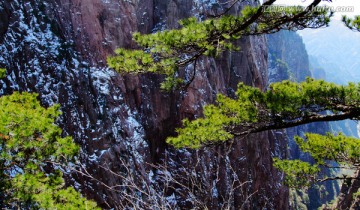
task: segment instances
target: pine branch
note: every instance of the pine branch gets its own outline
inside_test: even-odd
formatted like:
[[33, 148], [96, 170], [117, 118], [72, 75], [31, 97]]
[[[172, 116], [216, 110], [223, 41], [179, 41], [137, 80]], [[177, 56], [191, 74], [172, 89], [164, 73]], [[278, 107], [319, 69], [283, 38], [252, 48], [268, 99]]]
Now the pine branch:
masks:
[[[327, 25], [332, 14], [327, 11], [323, 11], [319, 12], [308, 9], [319, 4], [321, 0], [314, 0], [310, 6], [302, 11], [266, 12], [265, 9], [273, 4], [277, 0], [270, 0], [257, 7], [245, 7], [239, 16], [233, 16], [224, 14], [217, 18], [208, 19], [203, 21], [199, 21], [195, 18], [191, 18], [180, 21], [182, 27], [179, 29], [167, 30], [147, 35], [136, 33], [134, 35], [134, 40], [139, 45], [139, 50], [128, 50], [120, 48], [116, 50], [116, 55], [108, 58], [108, 65], [121, 73], [131, 73], [136, 74], [149, 72], [167, 75], [162, 85], [163, 88], [170, 90], [183, 86], [185, 82], [183, 78], [179, 78], [178, 71], [183, 71], [183, 67], [195, 62], [202, 56], [206, 56], [215, 57], [225, 50], [237, 50], [234, 41], [239, 39], [244, 36], [274, 33], [280, 30], [298, 30], [306, 28], [319, 28]], [[238, 1], [235, 1], [231, 8]]]
[[329, 177], [322, 179], [318, 179], [315, 181], [320, 182], [330, 181], [339, 180], [360, 180], [360, 177], [354, 177], [343, 175], [343, 177], [335, 176], [337, 177]]
[[268, 130], [273, 130], [289, 128], [314, 122], [322, 122], [339, 121], [349, 119], [358, 119], [360, 115], [360, 109], [356, 109], [338, 114], [325, 115], [319, 114], [314, 114], [310, 116], [295, 118], [297, 119], [287, 121], [287, 122], [283, 121], [279, 121], [269, 122], [264, 124], [260, 123], [254, 123], [250, 125], [240, 125], [238, 129], [245, 130], [238, 132], [234, 130], [228, 131], [235, 136], [241, 136], [246, 135], [251, 133], [255, 133]]

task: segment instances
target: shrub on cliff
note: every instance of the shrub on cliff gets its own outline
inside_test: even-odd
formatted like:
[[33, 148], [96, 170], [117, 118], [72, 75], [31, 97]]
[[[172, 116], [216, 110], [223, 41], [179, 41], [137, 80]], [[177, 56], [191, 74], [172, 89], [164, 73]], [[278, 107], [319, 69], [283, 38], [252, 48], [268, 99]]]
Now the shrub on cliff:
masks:
[[78, 153], [79, 148], [70, 137], [61, 137], [62, 130], [54, 124], [55, 119], [60, 115], [59, 106], [57, 105], [47, 108], [43, 108], [37, 99], [37, 94], [15, 92], [12, 95], [0, 97], [0, 190], [1, 194], [0, 199], [0, 207], [3, 209], [7, 208], [32, 209], [92, 209], [96, 208], [96, 203], [92, 201], [87, 200], [71, 187], [66, 187], [60, 169], [54, 169], [53, 163], [61, 163], [61, 165], [72, 160], [74, 156]]

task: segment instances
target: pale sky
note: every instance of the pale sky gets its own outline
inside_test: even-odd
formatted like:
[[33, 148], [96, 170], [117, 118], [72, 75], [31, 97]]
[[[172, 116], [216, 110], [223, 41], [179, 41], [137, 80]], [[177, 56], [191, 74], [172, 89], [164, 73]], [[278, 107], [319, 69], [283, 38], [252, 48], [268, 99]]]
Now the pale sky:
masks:
[[[338, 12], [336, 16], [338, 18], [342, 16], [342, 15], [346, 15], [350, 17], [354, 16], [355, 15], [360, 15], [360, 0], [332, 0], [332, 2], [323, 2], [319, 5], [327, 5], [333, 7], [346, 7], [353, 6], [354, 8], [354, 12], [346, 12], [342, 13]], [[313, 0], [278, 0], [274, 3], [278, 4], [291, 5], [299, 5], [306, 6], [313, 2], [311, 1]]]

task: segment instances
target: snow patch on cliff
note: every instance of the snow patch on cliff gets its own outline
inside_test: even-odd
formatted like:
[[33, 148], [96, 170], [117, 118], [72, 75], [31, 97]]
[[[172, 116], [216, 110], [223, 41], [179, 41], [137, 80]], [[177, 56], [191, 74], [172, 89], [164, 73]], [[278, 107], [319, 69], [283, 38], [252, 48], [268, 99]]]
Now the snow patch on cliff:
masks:
[[220, 3], [216, 0], [194, 0], [193, 3], [193, 10], [202, 11], [208, 11], [212, 6], [217, 5]]
[[108, 95], [110, 94], [109, 84], [110, 84], [111, 77], [115, 76], [115, 73], [108, 68], [99, 69], [97, 68], [91, 67], [93, 68], [90, 68], [91, 75], [93, 84], [101, 94]]

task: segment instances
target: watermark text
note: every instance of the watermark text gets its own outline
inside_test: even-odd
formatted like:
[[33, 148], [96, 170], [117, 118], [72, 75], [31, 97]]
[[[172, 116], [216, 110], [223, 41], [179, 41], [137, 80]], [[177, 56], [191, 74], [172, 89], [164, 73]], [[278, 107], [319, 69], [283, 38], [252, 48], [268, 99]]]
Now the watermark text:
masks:
[[282, 12], [294, 12], [294, 13], [298, 12], [309, 11], [324, 12], [328, 11], [335, 12], [342, 12], [340, 13], [347, 12], [354, 12], [355, 10], [354, 6], [326, 6], [328, 5], [312, 7], [310, 8], [301, 6], [297, 6], [277, 5], [268, 5], [263, 7], [263, 12], [275, 13], [277, 12], [281, 13]]

